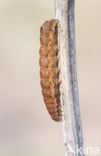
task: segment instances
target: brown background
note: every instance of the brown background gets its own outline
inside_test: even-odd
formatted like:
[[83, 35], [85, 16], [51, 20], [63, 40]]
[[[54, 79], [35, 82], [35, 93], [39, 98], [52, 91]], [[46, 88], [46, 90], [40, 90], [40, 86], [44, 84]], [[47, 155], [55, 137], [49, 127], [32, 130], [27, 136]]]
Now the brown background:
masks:
[[[54, 17], [54, 0], [37, 0], [39, 1], [31, 0], [1, 0], [0, 3], [0, 155], [3, 156], [54, 156], [63, 156], [64, 154], [62, 134], [62, 128], [61, 123], [56, 123], [52, 120], [48, 114], [44, 104], [41, 92], [40, 84], [39, 69], [39, 30], [42, 23], [46, 20]], [[101, 20], [101, 0], [86, 0], [82, 1], [76, 0], [76, 38], [77, 60], [79, 90], [83, 128], [84, 137], [85, 141], [85, 145], [93, 148], [97, 146], [101, 148], [101, 90]]]

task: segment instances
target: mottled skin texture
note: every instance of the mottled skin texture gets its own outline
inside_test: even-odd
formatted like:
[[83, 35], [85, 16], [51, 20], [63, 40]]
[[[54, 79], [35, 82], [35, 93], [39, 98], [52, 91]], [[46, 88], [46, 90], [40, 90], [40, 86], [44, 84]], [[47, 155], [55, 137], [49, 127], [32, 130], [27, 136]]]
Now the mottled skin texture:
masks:
[[60, 98], [60, 93], [59, 88], [60, 84], [59, 79], [59, 74], [60, 70], [58, 68], [58, 60], [59, 62], [58, 52], [59, 48], [57, 44], [57, 36], [56, 32], [57, 28], [57, 25], [59, 21], [55, 19], [51, 19], [50, 21], [46, 21], [42, 26], [40, 30], [40, 40], [41, 44], [40, 51], [40, 71], [41, 81], [42, 91], [44, 99], [47, 109], [53, 120], [58, 121], [62, 120], [61, 119], [61, 115]]

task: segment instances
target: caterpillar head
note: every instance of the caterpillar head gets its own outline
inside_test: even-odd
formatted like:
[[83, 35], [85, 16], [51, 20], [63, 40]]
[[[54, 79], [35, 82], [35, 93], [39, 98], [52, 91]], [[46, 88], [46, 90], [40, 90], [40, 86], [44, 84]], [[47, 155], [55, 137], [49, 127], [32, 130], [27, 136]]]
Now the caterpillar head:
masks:
[[56, 19], [51, 19], [50, 21], [46, 21], [41, 27], [40, 32], [40, 40], [41, 44], [43, 44], [51, 46], [55, 44], [56, 44], [57, 40], [56, 36], [57, 30], [57, 25], [59, 21]]

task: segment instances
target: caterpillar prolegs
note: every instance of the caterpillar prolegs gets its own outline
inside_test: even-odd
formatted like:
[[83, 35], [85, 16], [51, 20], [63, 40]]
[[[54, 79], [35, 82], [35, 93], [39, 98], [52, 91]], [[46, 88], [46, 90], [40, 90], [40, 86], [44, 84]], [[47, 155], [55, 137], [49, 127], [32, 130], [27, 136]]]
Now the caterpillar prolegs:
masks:
[[60, 71], [58, 67], [58, 63], [59, 59], [58, 52], [59, 48], [57, 38], [57, 24], [60, 22], [56, 19], [52, 19], [48, 21], [47, 21], [41, 26], [40, 33], [40, 41], [41, 45], [40, 50], [40, 70], [41, 82], [42, 92], [44, 99], [44, 101], [46, 105], [46, 107], [53, 120], [58, 121], [62, 120], [61, 119], [61, 113], [60, 96], [60, 92], [59, 87], [60, 89], [59, 73]]

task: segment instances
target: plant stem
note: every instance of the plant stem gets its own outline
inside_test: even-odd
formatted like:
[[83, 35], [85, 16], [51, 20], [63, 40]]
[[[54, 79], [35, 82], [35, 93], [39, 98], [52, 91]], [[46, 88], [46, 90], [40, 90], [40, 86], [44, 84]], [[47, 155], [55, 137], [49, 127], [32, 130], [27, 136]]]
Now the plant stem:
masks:
[[[77, 74], [76, 59], [75, 40], [75, 26], [74, 17], [75, 19], [74, 12], [74, 4], [75, 0], [55, 0], [55, 7], [56, 19], [59, 19], [58, 34], [58, 40], [60, 48], [59, 54], [60, 56], [60, 66], [61, 70], [60, 74], [60, 78], [62, 81], [61, 88], [60, 86], [61, 92], [61, 104], [64, 108], [63, 123], [63, 130], [64, 142], [65, 152], [65, 156], [84, 156], [84, 152], [83, 150], [84, 144], [83, 140], [82, 127], [80, 111], [79, 95], [78, 90]], [[80, 153], [79, 151], [80, 149]]]

